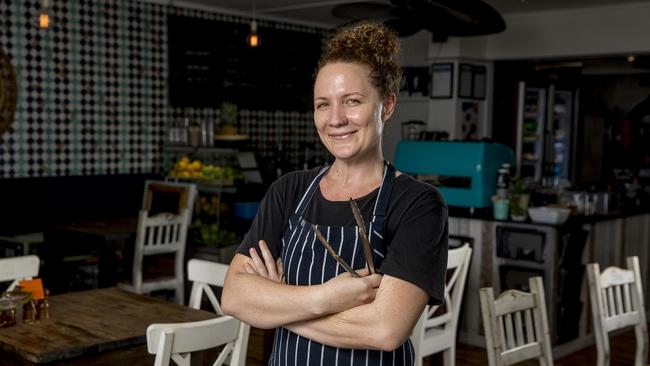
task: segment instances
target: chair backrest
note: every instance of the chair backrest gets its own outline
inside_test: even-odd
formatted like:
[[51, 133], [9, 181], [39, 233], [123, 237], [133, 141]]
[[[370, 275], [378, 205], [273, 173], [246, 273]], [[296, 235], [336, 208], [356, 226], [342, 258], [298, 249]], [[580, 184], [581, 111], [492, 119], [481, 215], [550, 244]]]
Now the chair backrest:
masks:
[[426, 349], [423, 341], [426, 336], [427, 331], [434, 328], [443, 328], [449, 338], [449, 344], [455, 343], [459, 314], [471, 257], [472, 249], [466, 244], [458, 248], [449, 250], [447, 264], [447, 278], [445, 287], [444, 300], [445, 300], [444, 311], [438, 306], [427, 305], [424, 310], [411, 335], [412, 342], [418, 358], [419, 359], [428, 355], [439, 352], [440, 348], [436, 344], [434, 349]]
[[136, 245], [135, 249], [136, 257], [140, 255], [154, 255], [168, 253], [179, 253], [184, 254], [188, 225], [189, 227], [189, 209], [183, 209], [180, 215], [168, 213], [160, 213], [153, 216], [149, 216], [147, 211], [141, 210], [139, 214], [137, 231], [136, 236]]
[[611, 266], [600, 272], [599, 263], [591, 263], [587, 265], [588, 279], [594, 328], [597, 346], [599, 365], [608, 365], [610, 356], [608, 333], [618, 329], [634, 326], [636, 335], [637, 346], [635, 365], [647, 365], [648, 353], [648, 335], [644, 302], [638, 257], [627, 257], [627, 269]]
[[[184, 268], [186, 241], [190, 219], [190, 209], [184, 208], [179, 215], [168, 213], [162, 213], [152, 216], [148, 216], [148, 211], [140, 210], [134, 250], [132, 277], [133, 285], [138, 293], [147, 292], [143, 288], [143, 264], [145, 256], [174, 253], [174, 266], [175, 280], [172, 287], [176, 290], [176, 301], [181, 304], [184, 300], [183, 294]], [[158, 288], [154, 280], [148, 279], [146, 285], [151, 291], [169, 288], [168, 280], [161, 281]]]
[[[214, 363], [215, 366], [223, 365], [227, 358], [232, 354], [232, 359], [239, 359], [239, 355], [235, 354], [242, 348], [235, 347], [237, 343], [242, 341], [239, 336], [240, 321], [229, 316], [223, 316], [216, 318], [202, 321], [179, 323], [163, 323], [151, 324], [147, 329], [147, 349], [150, 354], [156, 354], [154, 366], [164, 366], [169, 365], [172, 359], [179, 366], [190, 366], [190, 353], [198, 351], [224, 346]], [[244, 366], [243, 362], [235, 366]]]
[[203, 293], [207, 296], [215, 312], [220, 315], [223, 315], [219, 302], [213, 290], [210, 286], [214, 286], [223, 287], [228, 267], [226, 264], [197, 259], [190, 259], [188, 262], [188, 278], [192, 283], [192, 288], [189, 301], [189, 306], [197, 309], [201, 308]]
[[480, 299], [487, 346], [489, 366], [511, 365], [529, 359], [538, 359], [541, 365], [553, 365], [545, 298], [542, 277], [531, 277], [529, 281], [530, 293], [514, 290], [504, 291], [495, 301], [493, 288], [481, 288], [480, 293]]
[[[211, 286], [223, 287], [228, 269], [228, 265], [216, 262], [193, 258], [188, 261], [188, 278], [192, 283], [192, 288], [189, 301], [189, 306], [196, 309], [201, 309], [203, 293], [207, 296], [214, 310], [217, 314], [224, 315], [219, 302]], [[239, 333], [238, 339], [241, 340], [235, 344], [232, 358], [229, 362], [230, 366], [244, 365], [246, 360], [248, 341], [250, 330], [250, 326], [244, 322], [240, 322]]]
[[154, 214], [162, 212], [170, 212], [176, 214], [180, 214], [183, 208], [190, 208], [190, 216], [193, 209], [196, 198], [198, 195], [198, 190], [196, 184], [192, 183], [170, 182], [165, 181], [147, 180], [145, 183], [142, 206], [142, 210], [148, 211]]
[[9, 291], [13, 289], [17, 285], [19, 280], [27, 279], [31, 279], [38, 276], [39, 272], [40, 260], [38, 256], [34, 255], [27, 255], [25, 256], [12, 257], [4, 258], [0, 258], [0, 282], [5, 282], [12, 281], [6, 290]]

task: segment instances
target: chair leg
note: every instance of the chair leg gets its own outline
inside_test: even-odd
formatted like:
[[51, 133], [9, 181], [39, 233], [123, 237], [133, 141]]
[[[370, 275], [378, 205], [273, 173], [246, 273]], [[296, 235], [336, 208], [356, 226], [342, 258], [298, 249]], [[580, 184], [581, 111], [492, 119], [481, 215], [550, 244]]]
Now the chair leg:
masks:
[[635, 326], [636, 347], [635, 360], [635, 366], [648, 366], [648, 355], [649, 343], [647, 329], [642, 324]]
[[177, 304], [184, 305], [184, 285], [182, 281], [178, 284], [177, 285], [175, 291], [175, 301]]
[[455, 344], [452, 344], [451, 347], [443, 351], [443, 356], [442, 354], [443, 360], [443, 365], [446, 366], [455, 366]]
[[608, 337], [600, 334], [597, 331], [595, 335], [596, 336], [597, 360], [597, 366], [610, 366], [610, 356], [609, 341]]

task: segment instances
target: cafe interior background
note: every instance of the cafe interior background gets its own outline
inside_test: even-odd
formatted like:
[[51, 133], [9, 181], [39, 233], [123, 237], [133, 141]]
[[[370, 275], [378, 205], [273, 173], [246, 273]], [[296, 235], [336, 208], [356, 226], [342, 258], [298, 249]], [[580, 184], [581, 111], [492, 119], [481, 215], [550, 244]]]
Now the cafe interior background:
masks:
[[[218, 167], [222, 187], [201, 190], [188, 243], [188, 255], [227, 262], [266, 188], [279, 174], [323, 164], [332, 159], [322, 147], [314, 130], [309, 99], [313, 71], [322, 43], [333, 27], [347, 20], [331, 16], [331, 7], [348, 2], [246, 1], [206, 0], [186, 1], [24, 1], [0, 0], [1, 97], [0, 146], [0, 257], [31, 251], [42, 256], [47, 270], [47, 254], [70, 237], [61, 238], [56, 225], [138, 215], [146, 179], [188, 179], [181, 157]], [[440, 185], [460, 174], [461, 194], [450, 193], [450, 234], [461, 242], [471, 242], [475, 252], [466, 294], [492, 284], [502, 289], [520, 285], [531, 273], [544, 274], [546, 290], [561, 299], [549, 309], [557, 344], [578, 340], [589, 331], [585, 296], [579, 296], [584, 273], [581, 264], [595, 260], [603, 266], [623, 264], [626, 255], [639, 255], [648, 299], [650, 160], [650, 23], [649, 1], [523, 1], [487, 0], [505, 20], [505, 30], [492, 34], [457, 37], [455, 28], [433, 34], [425, 28], [403, 38], [402, 61], [405, 71], [398, 109], [384, 136], [384, 157], [425, 180], [436, 174]], [[586, 236], [567, 235], [562, 225], [538, 224], [524, 213], [523, 220], [494, 220], [493, 200], [500, 163], [511, 163], [509, 175], [524, 174], [533, 182], [527, 187], [531, 206], [568, 205], [588, 228]], [[96, 253], [78, 253], [76, 248], [68, 254], [80, 260], [60, 282], [50, 284], [55, 293], [99, 286], [96, 265], [90, 260]], [[545, 260], [527, 260], [500, 251], [509, 244], [508, 230], [530, 234], [527, 251], [544, 251]], [[468, 304], [460, 340], [481, 345], [478, 304]], [[575, 241], [580, 249], [571, 260], [559, 255], [564, 244]], [[493, 142], [508, 146], [507, 152], [483, 155], [479, 150]], [[262, 43], [255, 49], [246, 44], [254, 22]], [[461, 169], [451, 169], [439, 157], [456, 160]], [[410, 149], [412, 140], [427, 140], [432, 144]], [[478, 163], [490, 168], [488, 173], [470, 172]], [[46, 29], [38, 24], [44, 11], [50, 19]], [[54, 275], [61, 268], [51, 268], [42, 273]], [[576, 273], [573, 282], [563, 276]]]

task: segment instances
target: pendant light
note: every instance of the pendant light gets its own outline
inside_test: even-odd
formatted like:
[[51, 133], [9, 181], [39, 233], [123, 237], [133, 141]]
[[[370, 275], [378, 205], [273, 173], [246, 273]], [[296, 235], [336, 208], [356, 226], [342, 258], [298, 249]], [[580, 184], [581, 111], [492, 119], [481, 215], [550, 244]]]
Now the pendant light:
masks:
[[42, 29], [47, 29], [49, 26], [48, 2], [48, 1], [49, 0], [41, 0], [41, 10], [39, 16], [39, 27]]
[[252, 5], [252, 19], [250, 25], [250, 31], [247, 37], [247, 45], [252, 48], [258, 47], [261, 43], [261, 39], [259, 34], [258, 34], [255, 10], [255, 0], [253, 0]]

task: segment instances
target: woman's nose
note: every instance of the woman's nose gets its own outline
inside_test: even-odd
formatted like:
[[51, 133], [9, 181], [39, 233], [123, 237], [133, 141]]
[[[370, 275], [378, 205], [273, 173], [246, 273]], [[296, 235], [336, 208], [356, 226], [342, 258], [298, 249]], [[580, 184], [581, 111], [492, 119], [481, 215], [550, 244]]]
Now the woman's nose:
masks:
[[333, 126], [338, 126], [343, 125], [347, 122], [347, 118], [343, 106], [339, 104], [336, 104], [332, 106], [329, 124]]

